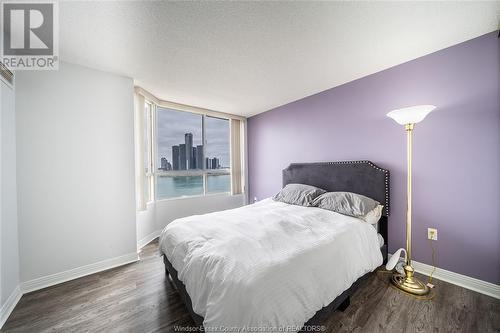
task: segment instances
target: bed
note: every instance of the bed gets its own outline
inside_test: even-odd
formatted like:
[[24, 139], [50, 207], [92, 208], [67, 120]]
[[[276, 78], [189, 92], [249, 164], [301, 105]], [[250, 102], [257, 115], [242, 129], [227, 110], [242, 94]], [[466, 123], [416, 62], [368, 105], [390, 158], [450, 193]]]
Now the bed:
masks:
[[310, 330], [324, 321], [334, 309], [344, 310], [349, 304], [351, 295], [367, 275], [387, 260], [387, 224], [389, 212], [389, 172], [368, 161], [345, 161], [321, 163], [295, 163], [283, 170], [283, 185], [298, 183], [320, 187], [328, 191], [342, 191], [358, 193], [374, 199], [384, 205], [383, 212], [378, 224], [378, 234], [374, 227], [355, 218], [318, 208], [290, 205], [268, 199], [241, 208], [179, 219], [169, 224], [160, 235], [160, 246], [167, 274], [178, 291], [195, 323], [211, 331], [245, 330], [276, 331], [291, 331]]

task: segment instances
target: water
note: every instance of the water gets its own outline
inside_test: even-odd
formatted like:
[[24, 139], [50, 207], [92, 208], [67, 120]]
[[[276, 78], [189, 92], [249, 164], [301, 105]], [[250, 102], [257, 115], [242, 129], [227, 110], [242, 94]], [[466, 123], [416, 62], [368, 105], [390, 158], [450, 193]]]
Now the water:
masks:
[[[158, 176], [156, 179], [156, 187], [157, 199], [176, 198], [174, 197], [188, 196], [203, 195], [203, 176]], [[229, 173], [224, 175], [207, 175], [207, 194], [213, 193], [230, 192], [230, 177]]]
[[207, 193], [211, 193], [230, 192], [231, 188], [231, 179], [229, 174], [225, 174], [227, 175], [208, 175], [207, 180]]

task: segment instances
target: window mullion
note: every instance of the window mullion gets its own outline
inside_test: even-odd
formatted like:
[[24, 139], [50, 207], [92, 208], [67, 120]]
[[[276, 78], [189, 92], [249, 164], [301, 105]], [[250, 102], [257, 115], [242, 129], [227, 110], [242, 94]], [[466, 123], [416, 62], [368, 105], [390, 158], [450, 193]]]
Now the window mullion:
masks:
[[202, 115], [202, 136], [203, 156], [203, 162], [202, 160], [203, 166], [202, 170], [203, 174], [203, 194], [206, 195], [207, 195], [207, 177], [205, 169], [205, 162], [206, 156], [205, 158], [206, 149], [205, 130], [205, 115]]

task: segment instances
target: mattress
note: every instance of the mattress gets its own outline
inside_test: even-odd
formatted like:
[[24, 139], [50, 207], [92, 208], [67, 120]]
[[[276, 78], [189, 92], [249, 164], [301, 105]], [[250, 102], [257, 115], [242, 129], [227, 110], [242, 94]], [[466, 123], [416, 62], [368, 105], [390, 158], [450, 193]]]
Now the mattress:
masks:
[[167, 258], [178, 273], [178, 277], [184, 284], [191, 299], [194, 312], [203, 317], [205, 330], [220, 332], [235, 329], [274, 332], [286, 330], [297, 331], [319, 310], [330, 303], [359, 278], [382, 264], [382, 259], [377, 232], [374, 227], [358, 219], [318, 208], [291, 205], [267, 199], [260, 202], [240, 208], [178, 219], [167, 225], [160, 235], [160, 250]]

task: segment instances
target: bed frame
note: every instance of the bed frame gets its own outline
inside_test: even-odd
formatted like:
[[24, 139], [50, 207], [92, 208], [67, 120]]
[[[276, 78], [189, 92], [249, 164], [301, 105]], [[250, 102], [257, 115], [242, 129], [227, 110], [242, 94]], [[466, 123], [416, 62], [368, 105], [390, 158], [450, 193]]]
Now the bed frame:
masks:
[[[379, 233], [383, 236], [385, 243], [381, 248], [384, 264], [387, 260], [388, 246], [388, 219], [390, 208], [389, 203], [389, 171], [381, 168], [369, 161], [343, 161], [339, 162], [309, 163], [293, 163], [282, 171], [283, 186], [293, 183], [300, 183], [319, 187], [328, 191], [346, 191], [364, 195], [380, 202], [384, 207], [382, 216], [379, 222]], [[362, 282], [370, 273], [356, 280], [351, 287], [346, 290], [329, 304], [317, 312], [304, 326], [321, 325], [329, 316], [331, 312], [337, 309], [343, 311], [350, 305], [350, 297]], [[193, 311], [191, 299], [187, 292], [184, 284], [178, 279], [177, 272], [163, 254], [166, 273], [179, 293], [196, 325], [202, 327], [204, 318]]]

